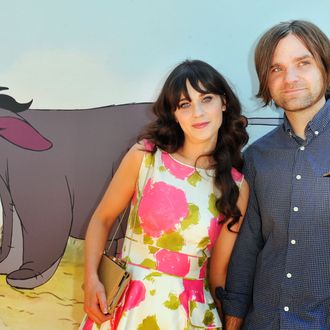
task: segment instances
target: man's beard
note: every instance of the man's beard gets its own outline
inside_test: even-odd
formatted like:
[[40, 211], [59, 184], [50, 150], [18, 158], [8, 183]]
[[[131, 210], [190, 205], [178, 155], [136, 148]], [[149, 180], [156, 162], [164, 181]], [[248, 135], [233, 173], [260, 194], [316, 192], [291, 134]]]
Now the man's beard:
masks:
[[276, 106], [281, 108], [286, 111], [292, 112], [301, 111], [306, 109], [312, 106], [318, 102], [322, 97], [323, 95], [322, 91], [317, 95], [308, 90], [307, 90], [300, 93], [296, 93], [299, 94], [295, 96], [293, 95], [280, 95], [277, 103], [275, 99], [274, 101]]

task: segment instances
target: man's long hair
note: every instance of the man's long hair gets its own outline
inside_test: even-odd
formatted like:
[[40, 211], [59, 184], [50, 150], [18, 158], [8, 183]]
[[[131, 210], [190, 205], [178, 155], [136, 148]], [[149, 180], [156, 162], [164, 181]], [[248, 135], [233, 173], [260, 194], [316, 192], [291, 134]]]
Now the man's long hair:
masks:
[[268, 105], [272, 99], [269, 91], [268, 84], [269, 74], [272, 63], [272, 59], [276, 48], [280, 40], [291, 34], [295, 35], [299, 39], [301, 40], [306, 47], [311, 53], [315, 59], [321, 71], [323, 79], [324, 94], [328, 99], [330, 96], [330, 40], [316, 25], [310, 22], [301, 20], [294, 20], [290, 21], [284, 22], [274, 26], [265, 33], [260, 39], [256, 47], [255, 54], [255, 64], [257, 73], [259, 80], [259, 90], [256, 96], [262, 99], [264, 103], [264, 106]]

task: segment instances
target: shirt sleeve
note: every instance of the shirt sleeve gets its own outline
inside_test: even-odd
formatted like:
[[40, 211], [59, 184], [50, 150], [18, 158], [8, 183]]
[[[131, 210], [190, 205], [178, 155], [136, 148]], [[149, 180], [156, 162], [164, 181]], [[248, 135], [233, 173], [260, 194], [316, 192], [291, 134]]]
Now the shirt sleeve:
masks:
[[225, 290], [222, 288], [217, 288], [216, 293], [221, 302], [225, 314], [243, 318], [245, 317], [249, 309], [252, 299], [252, 295], [257, 256], [264, 244], [261, 229], [261, 221], [259, 211], [258, 203], [254, 189], [255, 170], [252, 162], [246, 156], [243, 172], [250, 187], [249, 203], [244, 220], [237, 238], [228, 269], [226, 286]]

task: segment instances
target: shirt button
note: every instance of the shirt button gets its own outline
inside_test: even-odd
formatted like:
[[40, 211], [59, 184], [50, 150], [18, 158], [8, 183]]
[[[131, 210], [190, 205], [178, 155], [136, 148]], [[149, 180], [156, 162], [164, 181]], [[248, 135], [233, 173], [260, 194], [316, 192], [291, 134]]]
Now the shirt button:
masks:
[[292, 239], [291, 242], [292, 245], [295, 245], [296, 244], [296, 240]]
[[317, 135], [319, 134], [319, 131], [315, 131], [314, 134]]
[[305, 148], [306, 147], [302, 146], [299, 148], [301, 151], [305, 150]]
[[287, 276], [286, 274], [287, 278], [291, 278], [292, 276], [292, 274], [291, 273], [287, 273]]
[[297, 174], [299, 175], [296, 175], [296, 179], [299, 180], [301, 179], [301, 175]]
[[289, 307], [287, 306], [285, 306], [284, 309], [285, 312], [288, 312], [289, 311]]
[[299, 208], [297, 207], [293, 207], [293, 211], [296, 212], [298, 212]]

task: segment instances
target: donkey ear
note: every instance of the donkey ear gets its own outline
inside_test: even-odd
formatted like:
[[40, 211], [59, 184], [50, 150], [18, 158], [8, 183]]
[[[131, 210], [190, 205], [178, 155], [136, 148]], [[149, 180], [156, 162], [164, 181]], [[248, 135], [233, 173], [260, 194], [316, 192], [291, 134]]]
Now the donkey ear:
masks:
[[[0, 94], [0, 107], [4, 109], [9, 110], [15, 113], [24, 112], [22, 111], [28, 110], [31, 105], [33, 101], [32, 99], [30, 102], [24, 103], [19, 103], [12, 97], [8, 95], [4, 94]], [[0, 90], [1, 92], [1, 88], [0, 86]], [[3, 87], [2, 90], [4, 89]]]
[[26, 121], [21, 118], [8, 116], [9, 117], [0, 117], [0, 136], [7, 140], [9, 142], [21, 148], [34, 151], [44, 151], [49, 149], [53, 146], [52, 142], [47, 139], [43, 136], [33, 127]]

